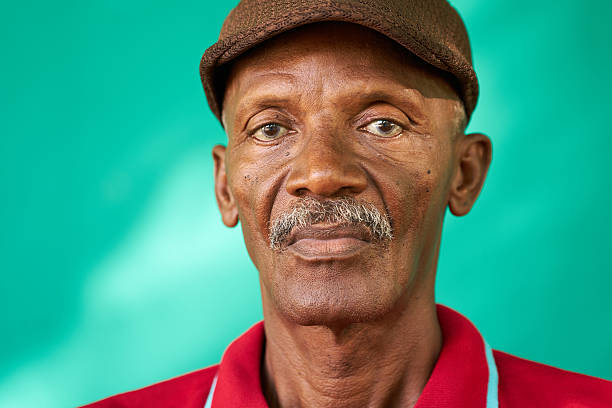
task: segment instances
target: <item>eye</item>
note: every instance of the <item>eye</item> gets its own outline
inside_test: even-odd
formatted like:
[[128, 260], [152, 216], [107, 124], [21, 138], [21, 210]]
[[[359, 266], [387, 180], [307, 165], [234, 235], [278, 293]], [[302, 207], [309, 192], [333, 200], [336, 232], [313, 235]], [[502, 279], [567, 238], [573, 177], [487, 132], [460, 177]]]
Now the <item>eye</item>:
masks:
[[400, 134], [404, 129], [399, 125], [389, 120], [385, 119], [378, 119], [367, 124], [363, 129], [375, 135], [388, 138], [396, 136]]
[[285, 127], [279, 124], [275, 123], [268, 123], [257, 129], [252, 134], [253, 137], [259, 140], [264, 141], [269, 141], [277, 139], [287, 134], [289, 130]]

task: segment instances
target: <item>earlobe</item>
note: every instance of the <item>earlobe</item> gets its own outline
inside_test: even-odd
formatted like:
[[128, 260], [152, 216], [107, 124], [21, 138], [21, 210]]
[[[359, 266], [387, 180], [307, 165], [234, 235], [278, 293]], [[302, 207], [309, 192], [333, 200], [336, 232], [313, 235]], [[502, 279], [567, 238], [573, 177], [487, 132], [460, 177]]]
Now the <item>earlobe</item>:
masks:
[[229, 187], [226, 171], [225, 157], [226, 147], [221, 145], [216, 145], [212, 152], [214, 163], [215, 194], [218, 206], [221, 213], [223, 223], [228, 227], [233, 227], [237, 225], [238, 221], [238, 210], [232, 193]]
[[458, 143], [457, 149], [458, 159], [454, 177], [451, 184], [449, 199], [449, 208], [452, 213], [457, 216], [461, 216], [465, 215], [470, 211], [476, 200], [483, 186], [488, 171], [492, 156], [492, 145], [490, 140], [486, 135], [477, 133], [464, 136]]

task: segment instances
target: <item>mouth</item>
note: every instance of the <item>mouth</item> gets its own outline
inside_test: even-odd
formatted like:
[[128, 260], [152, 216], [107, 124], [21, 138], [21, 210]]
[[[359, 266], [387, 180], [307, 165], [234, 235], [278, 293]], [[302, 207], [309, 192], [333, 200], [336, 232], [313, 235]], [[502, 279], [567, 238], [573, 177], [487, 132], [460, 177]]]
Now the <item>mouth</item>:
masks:
[[316, 224], [310, 226], [294, 230], [289, 236], [287, 249], [297, 256], [306, 260], [318, 261], [346, 259], [354, 256], [371, 244], [371, 235], [367, 229], [357, 226], [353, 226], [321, 224]]

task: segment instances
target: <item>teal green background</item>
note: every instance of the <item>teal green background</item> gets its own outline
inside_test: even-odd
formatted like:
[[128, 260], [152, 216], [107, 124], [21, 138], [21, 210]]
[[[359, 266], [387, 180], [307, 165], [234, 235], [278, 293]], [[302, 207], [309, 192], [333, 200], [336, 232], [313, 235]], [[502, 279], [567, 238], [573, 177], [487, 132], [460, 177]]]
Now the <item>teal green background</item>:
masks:
[[[1, 70], [0, 201], [0, 308], [0, 407], [72, 407], [216, 363], [229, 342], [262, 317], [256, 271], [248, 259], [239, 229], [223, 228], [213, 198], [211, 147], [226, 138], [206, 105], [197, 70], [202, 51], [214, 42], [223, 20], [236, 1], [184, 1], [180, 2], [95, 0], [50, 2], [26, 1], [2, 5], [0, 12]], [[487, 132], [494, 140], [494, 159], [484, 191], [472, 213], [464, 218], [447, 217], [439, 267], [438, 300], [472, 318], [492, 347], [538, 361], [612, 380], [611, 268], [612, 140], [611, 121], [612, 70], [611, 35], [612, 3], [604, 1], [527, 1], [453, 0], [468, 25], [482, 92], [469, 130]]]

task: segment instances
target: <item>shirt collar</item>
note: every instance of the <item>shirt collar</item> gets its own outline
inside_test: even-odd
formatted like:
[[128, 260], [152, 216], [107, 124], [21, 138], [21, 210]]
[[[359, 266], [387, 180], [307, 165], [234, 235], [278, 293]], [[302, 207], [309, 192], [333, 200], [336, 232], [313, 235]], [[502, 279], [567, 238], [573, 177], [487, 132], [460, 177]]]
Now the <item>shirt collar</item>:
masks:
[[[467, 318], [447, 307], [438, 304], [437, 311], [443, 337], [443, 345], [433, 371], [414, 408], [452, 408], [471, 407], [497, 408], [497, 372], [491, 350], [478, 331]], [[223, 408], [230, 407], [261, 408], [268, 407], [261, 389], [260, 372], [264, 343], [264, 327], [261, 321], [229, 345], [223, 356], [217, 376], [209, 394], [205, 408]]]

